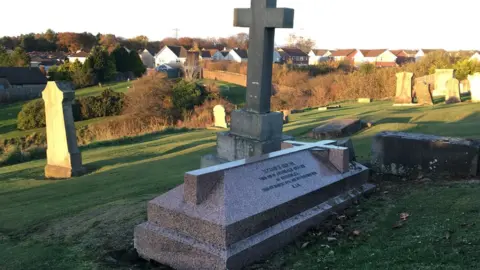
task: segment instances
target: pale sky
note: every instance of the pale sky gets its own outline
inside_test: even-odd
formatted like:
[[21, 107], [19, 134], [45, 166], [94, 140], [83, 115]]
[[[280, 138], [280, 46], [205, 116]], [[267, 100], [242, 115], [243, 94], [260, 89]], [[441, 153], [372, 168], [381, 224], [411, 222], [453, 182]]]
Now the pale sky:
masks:
[[[430, 48], [461, 49], [480, 49], [480, 33], [479, 29], [480, 1], [476, 0], [403, 0], [399, 1], [385, 0], [278, 0], [278, 7], [295, 8], [295, 28], [277, 30], [276, 39], [277, 45], [284, 44], [289, 33], [293, 33], [314, 39], [318, 48], [358, 48], [363, 49], [386, 48], [391, 49], [402, 48], [407, 49]], [[174, 28], [180, 28], [179, 35], [192, 37], [227, 36], [241, 32], [249, 32], [246, 28], [233, 28], [233, 8], [238, 7], [248, 7], [251, 0], [160, 0], [126, 1], [89, 0], [77, 1], [53, 0], [27, 0], [19, 1], [1, 0], [0, 36], [34, 32], [44, 32], [48, 27], [57, 32], [69, 31], [74, 32], [110, 33], [127, 38], [145, 34], [152, 41], [174, 36]]]

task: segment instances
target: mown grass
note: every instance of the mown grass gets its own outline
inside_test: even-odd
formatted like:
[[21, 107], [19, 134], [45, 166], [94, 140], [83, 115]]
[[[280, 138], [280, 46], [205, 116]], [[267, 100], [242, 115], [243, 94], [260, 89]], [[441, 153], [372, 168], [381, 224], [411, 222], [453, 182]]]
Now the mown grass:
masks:
[[[137, 139], [95, 144], [82, 148], [83, 161], [90, 173], [81, 177], [60, 181], [43, 180], [44, 159], [0, 168], [0, 265], [0, 269], [105, 269], [109, 268], [134, 269], [147, 267], [146, 265], [116, 264], [111, 260], [111, 252], [132, 249], [133, 227], [146, 220], [146, 202], [181, 183], [185, 172], [198, 168], [201, 155], [214, 152], [215, 130], [195, 130], [180, 133], [172, 132], [154, 134]], [[371, 198], [352, 208], [355, 212], [342, 222], [344, 232], [333, 235], [338, 241], [328, 242], [326, 237], [331, 237], [331, 230], [317, 230], [308, 234], [254, 267], [268, 269], [479, 269], [480, 256], [478, 252], [480, 241], [478, 233], [480, 206], [480, 184], [445, 183], [442, 179], [433, 179], [428, 183], [406, 182], [380, 184], [381, 190]], [[365, 105], [352, 103], [342, 104], [342, 108], [325, 112], [313, 111], [291, 115], [291, 122], [284, 127], [285, 132], [302, 140], [307, 140], [306, 134], [313, 128], [333, 118], [357, 117], [375, 122], [374, 127], [352, 136], [359, 159], [368, 160], [371, 138], [378, 132], [385, 130], [396, 130], [454, 136], [480, 138], [480, 106], [473, 104], [437, 105], [432, 107], [398, 108], [387, 102], [376, 102]], [[411, 215], [404, 225], [396, 230], [392, 228], [404, 211]], [[360, 230], [361, 236], [350, 238], [352, 230]]]
[[[43, 132], [45, 129], [38, 129], [22, 131], [17, 129], [17, 118], [18, 114], [21, 110], [23, 105], [29, 101], [16, 102], [18, 103], [3, 105], [5, 104], [0, 104], [0, 139], [7, 139], [20, 137], [36, 132]], [[101, 87], [97, 86], [76, 90], [75, 93], [76, 97], [85, 96], [99, 95], [104, 89], [110, 88], [115, 91], [125, 93], [131, 85], [131, 82], [121, 82], [119, 83], [106, 84]], [[77, 122], [76, 124], [77, 128], [96, 122], [101, 121], [101, 119], [92, 119], [85, 121]]]

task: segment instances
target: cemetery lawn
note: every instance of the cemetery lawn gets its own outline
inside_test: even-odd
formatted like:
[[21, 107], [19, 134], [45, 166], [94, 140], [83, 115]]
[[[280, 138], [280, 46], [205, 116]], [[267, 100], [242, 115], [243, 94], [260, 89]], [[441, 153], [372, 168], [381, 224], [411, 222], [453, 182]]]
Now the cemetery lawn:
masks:
[[[0, 168], [0, 269], [144, 269], [151, 266], [132, 259], [127, 251], [133, 248], [133, 226], [146, 220], [146, 205], [149, 200], [182, 183], [184, 172], [199, 168], [201, 156], [214, 151], [216, 130], [170, 131], [128, 139], [92, 144], [81, 148], [84, 162], [90, 173], [84, 176], [68, 180], [52, 181], [43, 179], [44, 159]], [[480, 183], [467, 183], [439, 178], [428, 181], [391, 181], [379, 183], [379, 190], [371, 198], [348, 210], [344, 221], [334, 219], [322, 228], [306, 235], [291, 245], [274, 254], [255, 269], [480, 269], [480, 196]], [[356, 117], [375, 122], [375, 126], [353, 136], [358, 159], [368, 160], [371, 137], [382, 130], [393, 130], [475, 138], [479, 138], [480, 122], [480, 106], [476, 104], [437, 105], [432, 107], [400, 108], [392, 107], [391, 102], [375, 102], [370, 104], [342, 104], [342, 108], [324, 112], [314, 110], [291, 116], [291, 122], [285, 126], [285, 133], [296, 136], [296, 140], [308, 140], [306, 134], [313, 128], [335, 117]], [[331, 235], [331, 230], [340, 222], [342, 227], [338, 235]], [[397, 225], [401, 213], [409, 213], [407, 220]], [[359, 235], [354, 237], [351, 233], [356, 230]], [[327, 237], [336, 237], [330, 243]]]
[[[44, 129], [38, 129], [23, 131], [17, 130], [17, 115], [21, 110], [23, 105], [30, 101], [22, 101], [11, 104], [0, 104], [0, 139], [7, 139], [20, 137], [36, 132], [43, 132]], [[96, 86], [76, 90], [76, 97], [85, 96], [99, 95], [102, 91], [110, 87], [113, 91], [125, 93], [128, 89], [132, 82], [121, 82], [119, 83], [106, 84], [102, 87]], [[96, 119], [93, 119], [76, 123], [77, 128], [83, 126], [87, 125], [94, 122], [101, 121], [101, 117]]]

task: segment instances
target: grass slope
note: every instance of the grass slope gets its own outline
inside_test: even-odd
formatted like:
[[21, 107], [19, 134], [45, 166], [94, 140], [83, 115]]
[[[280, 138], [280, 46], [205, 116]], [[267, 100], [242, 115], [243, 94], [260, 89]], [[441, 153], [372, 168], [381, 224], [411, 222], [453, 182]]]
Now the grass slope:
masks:
[[[30, 101], [22, 101], [12, 104], [4, 105], [0, 105], [0, 139], [7, 139], [19, 137], [24, 136], [30, 134], [34, 132], [40, 132], [45, 129], [38, 129], [23, 131], [17, 130], [17, 115], [21, 110], [23, 105]], [[131, 84], [130, 82], [119, 82], [121, 83], [106, 84], [101, 87], [97, 86], [76, 90], [76, 97], [85, 96], [99, 95], [104, 89], [110, 88], [115, 91], [125, 93], [128, 89]], [[77, 128], [83, 126], [90, 124], [90, 123], [99, 121], [102, 119], [92, 119], [87, 121], [77, 122], [76, 124]]]
[[[81, 177], [62, 181], [43, 180], [44, 159], [0, 168], [0, 269], [79, 269], [132, 268], [130, 264], [118, 265], [109, 263], [111, 252], [125, 250], [132, 246], [133, 227], [146, 219], [146, 202], [183, 182], [183, 172], [198, 168], [201, 155], [215, 151], [215, 130], [200, 130], [180, 133], [161, 133], [115, 144], [98, 143], [82, 149], [84, 163], [92, 173]], [[386, 186], [369, 200], [353, 208], [355, 215], [349, 215], [342, 225], [346, 232], [359, 229], [362, 235], [352, 239], [341, 234], [335, 237], [339, 240], [333, 243], [326, 240], [328, 232], [315, 231], [270, 257], [268, 261], [255, 267], [270, 269], [478, 269], [480, 260], [478, 253], [480, 238], [476, 232], [480, 223], [479, 184], [450, 184], [439, 186], [443, 179], [434, 179], [432, 184], [403, 183]], [[478, 138], [480, 105], [473, 104], [439, 105], [433, 107], [411, 108], [395, 108], [388, 102], [375, 102], [367, 105], [343, 104], [341, 109], [323, 112], [313, 111], [292, 115], [290, 124], [285, 126], [285, 132], [302, 140], [310, 129], [334, 117], [358, 117], [376, 122], [374, 127], [357, 134], [353, 138], [357, 153], [363, 159], [367, 159], [372, 136], [383, 130], [397, 130]], [[411, 216], [401, 229], [391, 229], [401, 212], [408, 212]]]

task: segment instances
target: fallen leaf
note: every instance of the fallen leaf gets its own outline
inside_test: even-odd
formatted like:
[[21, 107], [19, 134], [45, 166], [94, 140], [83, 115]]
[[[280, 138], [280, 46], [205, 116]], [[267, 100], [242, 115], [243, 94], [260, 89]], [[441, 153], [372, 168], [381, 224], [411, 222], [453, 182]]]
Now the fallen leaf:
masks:
[[343, 232], [344, 230], [342, 226], [340, 225], [339, 225], [334, 229], [338, 232]]
[[301, 247], [302, 249], [308, 246], [309, 244], [309, 242], [304, 242], [306, 243], [303, 243]]
[[338, 216], [337, 219], [340, 220], [345, 220], [346, 219], [346, 215], [340, 215], [342, 216]]
[[382, 193], [387, 194], [389, 193], [389, 191], [385, 191]]
[[359, 236], [361, 233], [361, 231], [357, 230], [355, 230], [351, 233], [355, 236]]
[[334, 237], [327, 237], [327, 241], [329, 242], [333, 242], [338, 240]]
[[447, 231], [445, 235], [445, 237], [448, 241], [449, 240], [451, 236], [450, 232]]
[[409, 216], [409, 214], [407, 213], [401, 213], [400, 215], [400, 219], [404, 221], [406, 221]]

